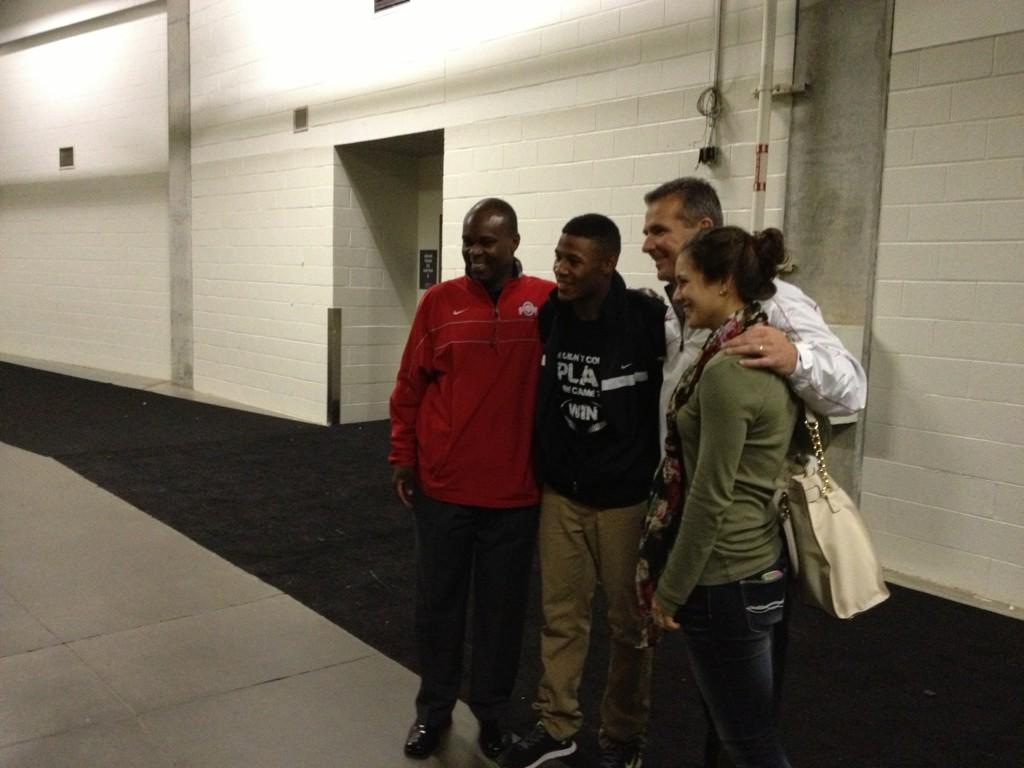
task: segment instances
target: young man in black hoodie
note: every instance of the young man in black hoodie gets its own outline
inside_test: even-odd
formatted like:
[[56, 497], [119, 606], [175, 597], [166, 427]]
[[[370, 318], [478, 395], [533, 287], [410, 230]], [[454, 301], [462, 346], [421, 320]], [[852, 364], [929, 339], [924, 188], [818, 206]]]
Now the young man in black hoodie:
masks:
[[601, 714], [601, 766], [640, 768], [649, 706], [651, 649], [636, 649], [639, 633], [634, 585], [638, 548], [652, 476], [659, 459], [658, 396], [665, 350], [664, 305], [655, 298], [627, 288], [616, 267], [621, 245], [619, 230], [611, 220], [599, 214], [585, 214], [567, 222], [555, 250], [554, 274], [558, 285], [538, 315], [544, 351], [537, 397], [535, 437], [538, 466], [543, 480], [539, 542], [545, 623], [541, 638], [543, 673], [535, 705], [540, 717], [535, 729], [509, 749], [502, 764], [510, 768], [532, 768], [576, 751], [574, 736], [582, 724], [577, 693], [589, 643], [592, 595], [599, 580], [606, 594], [611, 642], [609, 667]]

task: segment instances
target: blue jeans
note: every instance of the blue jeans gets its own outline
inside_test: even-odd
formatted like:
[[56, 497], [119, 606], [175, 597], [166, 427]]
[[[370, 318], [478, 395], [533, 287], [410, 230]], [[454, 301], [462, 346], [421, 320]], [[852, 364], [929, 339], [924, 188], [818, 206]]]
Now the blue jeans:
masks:
[[687, 602], [677, 613], [676, 618], [682, 626], [694, 675], [723, 745], [736, 768], [791, 768], [779, 740], [774, 713], [775, 685], [772, 650], [772, 627], [782, 619], [788, 576], [784, 562], [779, 562], [747, 579], [722, 585], [696, 587]]

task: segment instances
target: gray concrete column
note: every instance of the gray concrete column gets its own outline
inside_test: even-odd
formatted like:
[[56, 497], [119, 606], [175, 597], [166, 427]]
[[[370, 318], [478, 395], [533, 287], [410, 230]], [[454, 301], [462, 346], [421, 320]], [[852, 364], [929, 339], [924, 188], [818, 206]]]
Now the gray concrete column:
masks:
[[[794, 83], [810, 83], [807, 93], [794, 96], [787, 171], [784, 230], [789, 249], [798, 267], [791, 279], [819, 303], [829, 324], [864, 326], [862, 363], [869, 368], [870, 334], [879, 220], [894, 0], [799, 0], [794, 75]], [[855, 499], [859, 497], [863, 449], [864, 415], [855, 425], [836, 428], [828, 455], [833, 474]]]
[[169, 179], [169, 253], [170, 265], [171, 365], [173, 383], [187, 387], [193, 386], [193, 281], [191, 227], [191, 167], [190, 146], [191, 142], [189, 0], [167, 0]]

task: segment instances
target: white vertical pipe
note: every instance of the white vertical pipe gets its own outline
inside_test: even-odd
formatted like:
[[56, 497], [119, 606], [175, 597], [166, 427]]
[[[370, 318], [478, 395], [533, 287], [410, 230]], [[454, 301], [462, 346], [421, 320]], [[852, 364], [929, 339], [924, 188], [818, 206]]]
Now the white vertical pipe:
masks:
[[719, 82], [719, 73], [721, 52], [721, 33], [722, 11], [722, 0], [716, 0], [715, 6], [714, 23], [714, 46], [711, 77], [710, 81], [713, 88], [718, 88]]
[[753, 187], [751, 230], [755, 232], [763, 229], [767, 178], [767, 158], [770, 129], [777, 8], [777, 0], [765, 0], [763, 20], [761, 66], [758, 96], [757, 131], [754, 164], [755, 171]]

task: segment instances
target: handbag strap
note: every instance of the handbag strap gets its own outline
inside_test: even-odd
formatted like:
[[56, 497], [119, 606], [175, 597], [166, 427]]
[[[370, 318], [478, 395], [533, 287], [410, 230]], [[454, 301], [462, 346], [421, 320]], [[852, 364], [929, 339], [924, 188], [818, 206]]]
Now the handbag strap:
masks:
[[832, 493], [833, 488], [824, 453], [820, 432], [819, 422], [812, 410], [804, 408], [804, 421], [811, 439], [811, 443], [818, 466], [818, 473], [822, 481], [822, 490], [826, 496]]

